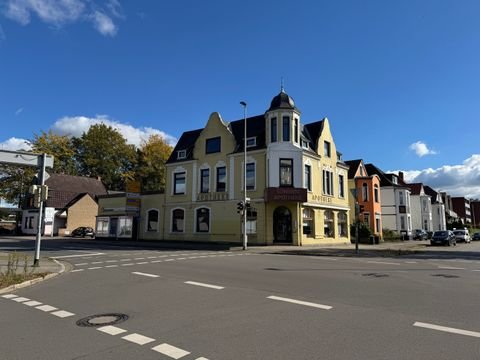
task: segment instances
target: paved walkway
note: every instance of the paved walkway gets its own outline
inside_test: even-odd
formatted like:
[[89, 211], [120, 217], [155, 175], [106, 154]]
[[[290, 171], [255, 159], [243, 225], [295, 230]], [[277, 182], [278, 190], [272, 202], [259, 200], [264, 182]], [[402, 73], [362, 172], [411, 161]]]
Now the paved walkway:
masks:
[[[33, 267], [33, 258], [31, 255], [27, 255], [26, 262], [27, 260], [27, 272], [42, 273], [59, 273], [64, 271], [65, 269], [64, 265], [57, 261], [47, 258], [41, 258], [38, 267]], [[15, 254], [13, 253], [0, 252], [0, 273], [6, 272], [8, 267], [9, 255]], [[18, 260], [17, 273], [22, 274], [24, 271], [25, 259], [25, 255], [21, 253], [16, 253]]]

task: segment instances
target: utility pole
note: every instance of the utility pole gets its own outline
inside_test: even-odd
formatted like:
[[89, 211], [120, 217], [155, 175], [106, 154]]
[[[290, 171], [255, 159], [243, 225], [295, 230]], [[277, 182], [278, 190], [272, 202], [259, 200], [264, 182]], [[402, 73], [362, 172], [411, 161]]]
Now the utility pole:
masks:
[[[37, 226], [36, 242], [34, 262], [33, 266], [39, 266], [40, 253], [41, 237], [42, 228], [43, 222], [43, 217], [44, 201], [40, 199], [40, 204], [39, 208]], [[42, 156], [41, 170], [39, 171], [40, 189], [42, 191], [44, 190], [45, 180], [46, 156], [45, 152]], [[41, 199], [44, 195], [40, 195]]]
[[247, 179], [247, 123], [246, 115], [247, 107], [247, 103], [243, 101], [239, 102], [243, 106], [244, 112], [244, 168], [244, 197], [243, 228], [243, 250], [247, 250], [248, 237], [247, 236], [247, 183], [246, 185]]

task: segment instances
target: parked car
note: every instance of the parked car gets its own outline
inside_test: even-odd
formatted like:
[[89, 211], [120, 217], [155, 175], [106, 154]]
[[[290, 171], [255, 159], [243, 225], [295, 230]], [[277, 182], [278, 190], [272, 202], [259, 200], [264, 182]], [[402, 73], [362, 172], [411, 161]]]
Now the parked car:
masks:
[[425, 230], [421, 229], [416, 229], [415, 231], [414, 229], [413, 238], [415, 240], [426, 240], [428, 238], [428, 234]]
[[71, 234], [72, 237], [84, 237], [88, 236], [92, 238], [95, 237], [95, 232], [93, 228], [89, 227], [79, 227], [75, 229], [74, 229]]
[[471, 239], [474, 240], [480, 240], [480, 232], [477, 232], [473, 234]]
[[455, 229], [453, 232], [457, 241], [462, 241], [466, 243], [470, 243], [471, 239], [469, 233], [470, 232], [466, 229]]
[[444, 231], [435, 231], [430, 242], [432, 246], [438, 244], [451, 246], [452, 244], [456, 247], [456, 240], [455, 236], [451, 230], [446, 230]]

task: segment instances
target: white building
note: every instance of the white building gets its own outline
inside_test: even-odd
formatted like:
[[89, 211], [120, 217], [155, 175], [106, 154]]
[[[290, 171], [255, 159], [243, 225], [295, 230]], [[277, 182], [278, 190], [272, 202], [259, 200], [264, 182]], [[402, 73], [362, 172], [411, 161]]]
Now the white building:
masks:
[[430, 187], [424, 184], [424, 189], [425, 193], [429, 195], [431, 199], [432, 213], [432, 231], [442, 230], [446, 230], [446, 225], [445, 206], [441, 194]]
[[422, 229], [426, 231], [434, 231], [432, 217], [432, 208], [431, 197], [425, 193], [424, 189], [424, 185], [421, 183], [413, 183], [408, 185], [411, 191], [411, 205], [412, 225], [414, 229]]

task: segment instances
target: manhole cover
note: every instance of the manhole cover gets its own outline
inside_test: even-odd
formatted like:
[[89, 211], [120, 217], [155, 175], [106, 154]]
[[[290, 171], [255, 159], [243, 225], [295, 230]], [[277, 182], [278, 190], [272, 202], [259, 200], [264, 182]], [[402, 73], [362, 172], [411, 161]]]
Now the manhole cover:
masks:
[[442, 274], [432, 274], [434, 275], [430, 275], [433, 276], [437, 277], [452, 278], [459, 278], [459, 276], [458, 275]]
[[386, 277], [390, 276], [388, 274], [376, 273], [364, 273], [366, 274], [362, 274], [362, 276], [375, 277]]
[[125, 321], [129, 318], [128, 315], [117, 313], [108, 313], [105, 314], [92, 315], [79, 320], [76, 323], [77, 326], [86, 327], [94, 327], [110, 325], [117, 324]]

